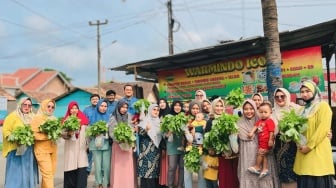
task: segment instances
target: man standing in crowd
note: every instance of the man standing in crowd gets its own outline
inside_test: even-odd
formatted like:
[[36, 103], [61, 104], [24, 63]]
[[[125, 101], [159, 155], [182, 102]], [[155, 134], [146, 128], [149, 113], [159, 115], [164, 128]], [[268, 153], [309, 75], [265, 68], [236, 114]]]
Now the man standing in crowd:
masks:
[[[83, 111], [83, 112], [88, 119], [92, 119], [92, 116], [95, 111], [96, 106], [99, 100], [100, 100], [100, 96], [97, 94], [92, 94], [90, 97], [90, 101], [91, 105], [86, 107]], [[88, 163], [89, 163], [86, 172], [87, 170], [88, 175], [90, 174], [92, 165], [92, 152], [88, 150]], [[88, 123], [91, 124], [91, 122]]]
[[115, 101], [116, 93], [114, 90], [108, 90], [106, 93], [106, 98], [108, 101], [108, 106], [107, 113], [109, 114], [113, 114], [111, 113], [115, 110], [117, 103], [116, 99]]

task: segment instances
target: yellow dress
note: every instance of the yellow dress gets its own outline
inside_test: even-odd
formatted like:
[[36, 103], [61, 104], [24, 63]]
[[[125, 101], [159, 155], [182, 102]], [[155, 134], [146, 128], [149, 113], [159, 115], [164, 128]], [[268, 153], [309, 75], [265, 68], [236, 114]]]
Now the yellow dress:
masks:
[[331, 126], [332, 112], [329, 106], [326, 102], [322, 101], [321, 102], [312, 107], [313, 108], [308, 116], [308, 127], [304, 135], [307, 139], [307, 146], [312, 150], [306, 154], [297, 151], [294, 166], [294, 172], [299, 175], [320, 176], [329, 175], [334, 174], [334, 169], [332, 157], [332, 152], [330, 140], [327, 135], [330, 130]]

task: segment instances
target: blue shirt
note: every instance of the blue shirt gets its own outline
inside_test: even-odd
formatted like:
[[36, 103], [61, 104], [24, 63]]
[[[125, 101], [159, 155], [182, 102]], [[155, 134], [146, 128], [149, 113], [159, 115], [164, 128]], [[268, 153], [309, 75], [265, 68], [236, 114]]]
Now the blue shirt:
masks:
[[134, 97], [129, 98], [125, 97], [124, 96], [123, 100], [127, 101], [128, 105], [128, 114], [129, 112], [132, 116], [133, 115], [137, 113], [136, 109], [134, 108], [134, 104], [138, 99]]

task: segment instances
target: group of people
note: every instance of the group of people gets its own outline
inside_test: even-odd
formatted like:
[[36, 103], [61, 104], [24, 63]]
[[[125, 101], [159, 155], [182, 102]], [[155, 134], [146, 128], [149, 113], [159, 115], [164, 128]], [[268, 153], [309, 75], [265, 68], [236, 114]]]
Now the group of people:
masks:
[[[194, 100], [188, 101], [174, 100], [170, 105], [166, 99], [162, 98], [155, 104], [149, 105], [146, 116], [136, 116], [136, 111], [133, 104], [138, 100], [133, 96], [132, 85], [124, 85], [124, 91], [125, 97], [116, 102], [115, 97], [116, 93], [112, 90], [106, 93], [106, 98], [100, 99], [99, 95], [92, 95], [90, 99], [92, 106], [86, 107], [82, 113], [79, 109], [78, 103], [74, 101], [70, 103], [63, 121], [73, 114], [80, 119], [80, 130], [76, 132], [63, 132], [61, 136], [65, 139], [64, 154], [66, 158], [64, 166], [64, 187], [87, 187], [87, 176], [94, 166], [96, 184], [100, 188], [104, 187], [119, 188], [136, 188], [140, 179], [140, 188], [154, 188], [165, 187], [192, 188], [193, 180], [193, 173], [184, 166], [184, 157], [190, 145], [203, 149], [203, 138], [205, 133], [211, 131], [214, 120], [226, 112], [225, 101], [219, 97], [213, 97], [210, 102], [203, 90], [196, 90]], [[248, 188], [252, 187], [261, 188], [311, 188], [315, 187], [324, 188], [333, 187], [333, 176], [334, 172], [330, 142], [331, 136], [330, 130], [332, 113], [328, 104], [321, 100], [318, 87], [311, 81], [307, 80], [302, 83], [300, 90], [301, 97], [305, 102], [305, 106], [300, 106], [290, 101], [290, 93], [284, 88], [277, 88], [274, 93], [274, 105], [264, 100], [262, 95], [257, 93], [244, 101], [240, 108], [241, 116], [237, 122], [238, 131], [236, 143], [238, 144], [237, 151], [217, 155], [212, 148], [205, 148], [200, 164], [200, 169], [197, 174], [198, 178], [198, 188]], [[48, 139], [44, 133], [39, 132], [38, 127], [46, 120], [56, 118], [52, 115], [55, 108], [55, 102], [51, 100], [46, 100], [42, 102], [36, 116], [32, 112], [32, 102], [28, 97], [20, 100], [17, 110], [9, 115], [4, 122], [3, 133], [4, 140], [3, 155], [7, 158], [6, 167], [5, 187], [35, 187], [38, 182], [38, 171], [42, 173], [42, 188], [53, 187], [53, 179], [57, 158], [57, 145]], [[299, 115], [308, 118], [307, 129], [303, 134], [306, 138], [306, 143], [299, 145], [293, 142], [284, 142], [280, 138], [278, 123], [283, 117], [283, 112], [287, 112], [293, 109]], [[34, 133], [35, 142], [33, 146], [28, 148], [23, 154], [17, 155], [18, 145], [7, 141], [13, 130], [20, 126], [31, 126]], [[182, 113], [190, 119], [184, 127], [182, 135], [170, 131], [162, 133], [160, 126], [163, 118], [168, 115], [176, 116]], [[135, 147], [127, 149], [114, 138], [113, 130], [119, 125], [122, 121], [130, 126], [136, 136], [136, 142]], [[85, 137], [85, 129], [97, 121], [105, 121], [109, 131], [102, 137], [103, 143], [97, 146], [97, 138]]]

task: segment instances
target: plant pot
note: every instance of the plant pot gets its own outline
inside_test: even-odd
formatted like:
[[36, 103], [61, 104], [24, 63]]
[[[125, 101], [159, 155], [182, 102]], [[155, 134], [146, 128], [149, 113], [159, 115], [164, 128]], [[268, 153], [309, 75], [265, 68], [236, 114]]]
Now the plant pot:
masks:
[[119, 143], [120, 149], [124, 151], [129, 151], [133, 148], [132, 147], [130, 144], [126, 143]]
[[98, 148], [102, 148], [104, 144], [105, 136], [103, 135], [99, 135], [95, 137], [95, 146]]
[[24, 155], [25, 151], [26, 153], [27, 148], [28, 147], [24, 145], [20, 145], [19, 147], [18, 145], [16, 152], [16, 156], [20, 156]]

